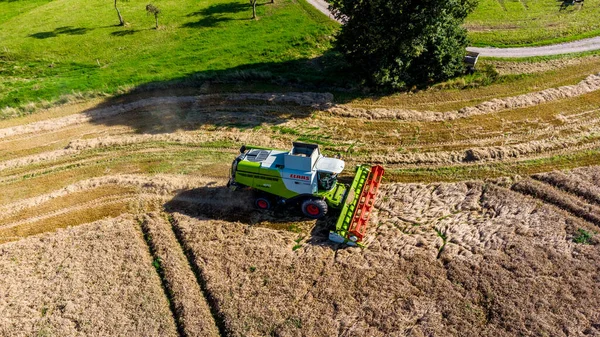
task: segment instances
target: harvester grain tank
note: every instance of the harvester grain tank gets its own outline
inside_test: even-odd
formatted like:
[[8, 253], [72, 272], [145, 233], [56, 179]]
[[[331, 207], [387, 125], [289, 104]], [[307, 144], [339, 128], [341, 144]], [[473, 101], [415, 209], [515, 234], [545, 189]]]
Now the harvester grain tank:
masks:
[[228, 185], [233, 191], [239, 187], [249, 187], [260, 192], [255, 200], [255, 206], [260, 209], [270, 209], [276, 206], [287, 205], [298, 205], [305, 216], [315, 219], [321, 218], [332, 208], [341, 210], [335, 229], [331, 231], [329, 237], [331, 241], [353, 245], [361, 245], [366, 234], [368, 220], [385, 170], [380, 166], [358, 166], [352, 185], [346, 185], [338, 182], [338, 175], [345, 169], [345, 163], [341, 159], [326, 157], [321, 154], [318, 145], [294, 142], [292, 150], [288, 151], [254, 146], [242, 146], [238, 157], [233, 161]]

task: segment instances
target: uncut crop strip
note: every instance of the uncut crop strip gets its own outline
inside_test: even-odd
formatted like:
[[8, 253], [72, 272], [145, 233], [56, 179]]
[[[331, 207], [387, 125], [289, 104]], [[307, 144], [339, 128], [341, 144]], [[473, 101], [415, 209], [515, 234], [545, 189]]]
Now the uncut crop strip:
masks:
[[577, 198], [549, 185], [529, 179], [526, 179], [513, 185], [512, 190], [535, 197], [558, 207], [576, 216], [592, 223], [600, 227], [600, 207], [588, 204], [583, 202]]
[[533, 175], [532, 178], [551, 185], [557, 188], [575, 195], [599, 206], [600, 206], [600, 187], [573, 177], [558, 171]]
[[142, 228], [146, 236], [160, 273], [174, 310], [175, 319], [181, 331], [183, 336], [214, 337], [219, 336], [219, 331], [203, 293], [187, 260], [173, 232], [170, 224], [164, 218], [165, 214], [153, 213], [142, 215]]

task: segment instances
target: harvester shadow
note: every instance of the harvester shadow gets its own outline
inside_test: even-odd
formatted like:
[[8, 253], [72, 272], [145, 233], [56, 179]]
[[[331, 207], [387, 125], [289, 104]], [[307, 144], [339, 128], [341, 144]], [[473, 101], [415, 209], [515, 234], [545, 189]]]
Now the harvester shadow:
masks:
[[312, 245], [327, 246], [334, 249], [340, 246], [329, 241], [328, 236], [330, 228], [334, 225], [337, 218], [337, 212], [333, 212], [329, 215], [317, 221], [306, 219], [296, 207], [284, 207], [268, 211], [256, 209], [253, 204], [255, 194], [251, 190], [232, 191], [223, 186], [206, 186], [179, 192], [175, 197], [163, 205], [165, 211], [170, 213], [177, 212], [201, 220], [211, 220], [242, 223], [251, 226], [258, 226], [278, 230], [288, 231], [308, 235], [307, 243]]
[[163, 205], [166, 212], [178, 212], [195, 218], [204, 219], [219, 220], [229, 222], [238, 222], [251, 225], [261, 222], [265, 218], [265, 214], [252, 208], [253, 194], [249, 191], [239, 191], [233, 192], [223, 186], [204, 186], [202, 187], [181, 191], [172, 199]]

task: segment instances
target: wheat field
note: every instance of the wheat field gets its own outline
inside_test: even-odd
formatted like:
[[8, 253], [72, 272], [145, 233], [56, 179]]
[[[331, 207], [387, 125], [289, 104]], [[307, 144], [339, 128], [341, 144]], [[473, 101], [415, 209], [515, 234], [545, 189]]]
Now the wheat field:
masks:
[[[433, 91], [414, 95], [407, 106], [396, 104], [401, 98], [343, 101], [328, 93], [243, 93], [190, 95], [184, 91], [149, 92], [70, 103], [25, 116], [0, 121], [0, 329], [0, 335], [282, 336], [541, 336], [600, 335], [600, 244], [600, 166], [600, 75], [596, 71], [565, 84], [517, 94], [491, 96], [487, 89], [470, 91], [469, 99]], [[342, 180], [349, 180], [354, 164], [381, 163], [387, 170], [368, 233], [368, 248], [350, 248], [329, 243], [326, 236], [335, 216], [311, 222], [292, 210], [281, 213], [261, 212], [252, 207], [252, 194], [225, 189], [230, 164], [242, 143], [286, 149], [296, 140], [318, 143], [326, 155], [341, 155], [348, 165]]]

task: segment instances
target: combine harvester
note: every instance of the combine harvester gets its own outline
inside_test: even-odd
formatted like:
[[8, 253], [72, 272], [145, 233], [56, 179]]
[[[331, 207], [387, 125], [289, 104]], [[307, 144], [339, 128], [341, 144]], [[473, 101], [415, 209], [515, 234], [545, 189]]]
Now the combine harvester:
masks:
[[270, 209], [275, 206], [292, 205], [299, 205], [304, 215], [310, 218], [317, 219], [323, 217], [330, 208], [341, 209], [341, 213], [337, 221], [335, 230], [330, 232], [329, 237], [331, 241], [353, 245], [363, 245], [369, 219], [384, 171], [383, 167], [378, 165], [372, 167], [358, 166], [351, 186], [338, 183], [337, 178], [346, 165], [342, 160], [323, 156], [317, 145], [294, 142], [292, 150], [287, 151], [251, 146], [242, 146], [238, 157], [233, 161], [228, 187], [234, 190], [240, 187], [248, 187], [260, 192], [255, 200], [255, 206], [260, 209]]

